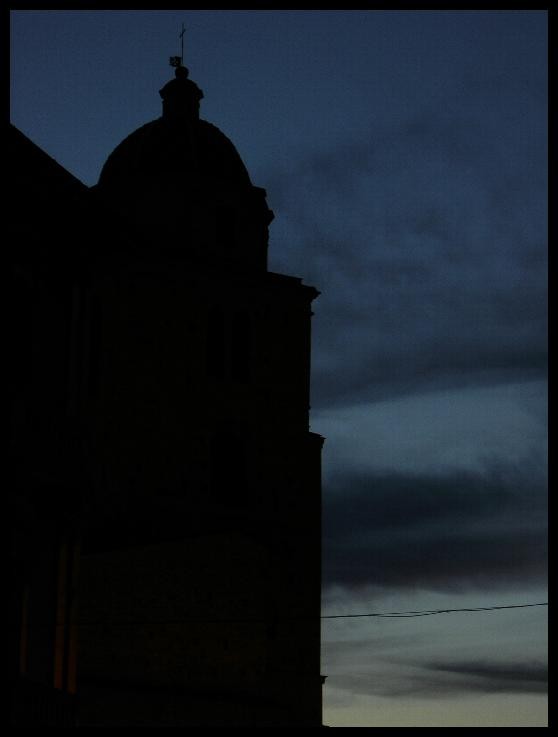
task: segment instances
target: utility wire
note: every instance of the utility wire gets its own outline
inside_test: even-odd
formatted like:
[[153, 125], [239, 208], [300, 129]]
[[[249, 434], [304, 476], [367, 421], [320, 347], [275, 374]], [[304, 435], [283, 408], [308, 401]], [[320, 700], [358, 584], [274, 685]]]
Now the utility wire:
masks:
[[[475, 613], [489, 611], [535, 607], [548, 606], [548, 601], [539, 603], [534, 603], [481, 607], [444, 609], [398, 612], [366, 613], [353, 614], [321, 615], [320, 619], [325, 620], [349, 618], [407, 618], [447, 614], [460, 612]], [[280, 617], [270, 617], [263, 619], [226, 619], [194, 618], [170, 620], [134, 621], [121, 621], [107, 620], [95, 622], [77, 621], [78, 626], [92, 626], [113, 624], [118, 625], [144, 625], [198, 623], [250, 623], [254, 624], [284, 621], [305, 621], [313, 619], [313, 617]]]
[[358, 617], [382, 617], [386, 618], [391, 617], [395, 618], [400, 617], [406, 618], [446, 614], [458, 612], [476, 612], [533, 607], [548, 606], [548, 602], [534, 603], [484, 607], [429, 610], [400, 612], [374, 613], [329, 615], [323, 615], [320, 619], [360, 618]]

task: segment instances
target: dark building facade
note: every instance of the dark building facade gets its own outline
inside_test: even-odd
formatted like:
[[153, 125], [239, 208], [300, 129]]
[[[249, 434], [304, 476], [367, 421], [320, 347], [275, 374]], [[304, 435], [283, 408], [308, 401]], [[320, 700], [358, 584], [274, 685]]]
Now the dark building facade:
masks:
[[[37, 681], [65, 696], [78, 726], [321, 726], [320, 621], [321, 437], [309, 431], [309, 397], [311, 304], [319, 292], [292, 277], [271, 273], [267, 267], [268, 227], [273, 217], [262, 189], [254, 186], [235, 148], [220, 130], [198, 117], [201, 92], [183, 66], [161, 91], [163, 115], [132, 133], [108, 156], [97, 186], [87, 189], [16, 131], [20, 158], [28, 158], [30, 171], [44, 166], [44, 182], [33, 179], [44, 215], [25, 219], [26, 175], [15, 192], [16, 288], [23, 322], [16, 332], [21, 366], [15, 404], [16, 511], [14, 625], [18, 643], [16, 691]], [[41, 619], [42, 646], [34, 650], [30, 633]], [[34, 657], [45, 667], [40, 679], [29, 669]], [[31, 519], [40, 535], [26, 530]], [[48, 585], [41, 566], [51, 571]]]
[[6, 211], [12, 270], [7, 316], [10, 340], [9, 345], [11, 432], [11, 478], [6, 494], [10, 511], [11, 531], [11, 583], [8, 613], [13, 722], [19, 726], [69, 726], [75, 723], [76, 657], [77, 578], [79, 558], [82, 497], [86, 478], [80, 458], [78, 379], [83, 373], [79, 348], [86, 332], [75, 323], [77, 301], [87, 280], [84, 273], [90, 243], [82, 225], [92, 220], [88, 189], [56, 163], [13, 126], [9, 132], [10, 175], [4, 188], [10, 204]]

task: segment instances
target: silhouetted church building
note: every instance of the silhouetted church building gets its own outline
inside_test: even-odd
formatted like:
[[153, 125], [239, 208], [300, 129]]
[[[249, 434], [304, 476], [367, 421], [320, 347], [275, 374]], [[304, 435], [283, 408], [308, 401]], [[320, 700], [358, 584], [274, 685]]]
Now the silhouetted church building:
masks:
[[267, 270], [268, 227], [273, 217], [263, 189], [253, 186], [235, 147], [219, 129], [199, 118], [200, 90], [182, 66], [161, 91], [163, 115], [130, 134], [108, 157], [96, 187], [87, 188], [12, 127], [12, 251], [14, 255], [13, 331], [15, 364], [13, 397], [14, 479], [14, 584], [11, 608], [13, 629], [14, 720], [19, 725], [66, 724], [132, 726], [321, 725], [320, 614], [321, 437], [309, 431], [310, 323], [316, 289]]

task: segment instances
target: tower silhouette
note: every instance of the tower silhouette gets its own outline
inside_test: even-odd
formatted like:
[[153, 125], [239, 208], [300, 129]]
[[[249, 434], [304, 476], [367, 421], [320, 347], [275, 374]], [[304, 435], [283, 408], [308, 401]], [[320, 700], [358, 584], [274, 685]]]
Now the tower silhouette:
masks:
[[[17, 527], [31, 514], [39, 528], [47, 478], [57, 478], [48, 500], [57, 531], [14, 547], [18, 563], [15, 612], [30, 594], [33, 605], [16, 626], [17, 639], [25, 644], [19, 655], [19, 721], [23, 723], [29, 683], [52, 684], [57, 694], [77, 694], [77, 726], [321, 726], [320, 627], [321, 437], [309, 431], [310, 330], [312, 302], [319, 293], [296, 278], [272, 273], [267, 268], [268, 226], [273, 218], [263, 189], [253, 186], [236, 148], [219, 129], [198, 117], [202, 92], [181, 64], [161, 91], [163, 115], [130, 134], [108, 157], [95, 188], [85, 188], [17, 131], [20, 211], [27, 174], [21, 168], [22, 157], [31, 171], [41, 170], [44, 212], [59, 260], [46, 259], [34, 242], [16, 261], [16, 293], [25, 313], [39, 329], [31, 332], [24, 316], [18, 333], [31, 337], [34, 371], [45, 374], [25, 387], [19, 399], [28, 420], [16, 428], [16, 457], [31, 457], [20, 483], [28, 507], [19, 513]], [[61, 398], [53, 415], [61, 431], [45, 441], [51, 470], [44, 479], [40, 467], [41, 440], [31, 441], [33, 418], [41, 416], [55, 387]], [[44, 578], [45, 550], [57, 567], [57, 574]], [[64, 218], [56, 208], [61, 199], [70, 207]]]
[[103, 479], [89, 502], [81, 573], [79, 677], [83, 723], [270, 724], [321, 724], [320, 631], [320, 437], [309, 432], [310, 306], [318, 292], [295, 279], [267, 271], [267, 228], [273, 216], [266, 204], [264, 190], [253, 186], [233, 144], [214, 126], [199, 119], [200, 90], [182, 66], [161, 91], [163, 116], [132, 133], [108, 156], [95, 194], [139, 235], [127, 258], [102, 273], [92, 286], [91, 334], [100, 336], [90, 358], [96, 420], [90, 446]]

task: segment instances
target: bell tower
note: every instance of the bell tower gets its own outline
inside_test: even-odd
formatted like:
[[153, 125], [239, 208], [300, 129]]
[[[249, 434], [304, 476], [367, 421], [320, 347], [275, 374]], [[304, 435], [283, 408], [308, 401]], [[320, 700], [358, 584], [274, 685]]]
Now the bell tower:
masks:
[[161, 89], [162, 116], [133, 132], [109, 155], [93, 194], [108, 223], [89, 281], [84, 334], [89, 356], [89, 377], [83, 413], [90, 480], [85, 506], [84, 538], [80, 577], [78, 685], [80, 726], [321, 726], [320, 626], [321, 504], [320, 456], [323, 439], [309, 430], [311, 304], [319, 293], [297, 278], [270, 272], [267, 267], [268, 227], [274, 215], [266, 204], [266, 190], [253, 186], [236, 148], [219, 129], [199, 117], [200, 90], [180, 64], [173, 79]]

